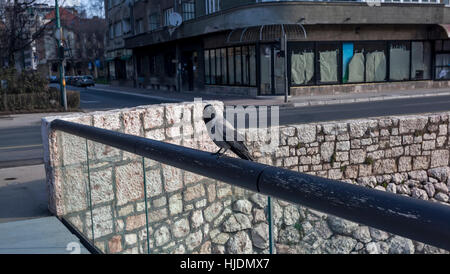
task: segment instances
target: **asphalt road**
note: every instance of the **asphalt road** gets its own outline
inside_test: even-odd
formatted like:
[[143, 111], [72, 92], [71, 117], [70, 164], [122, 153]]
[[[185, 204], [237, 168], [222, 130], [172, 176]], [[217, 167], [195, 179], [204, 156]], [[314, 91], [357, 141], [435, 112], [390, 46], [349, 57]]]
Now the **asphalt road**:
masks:
[[171, 101], [166, 101], [153, 99], [125, 94], [113, 93], [96, 90], [90, 90], [90, 89], [74, 87], [70, 86], [69, 89], [72, 90], [80, 91], [80, 105], [81, 109], [88, 111], [96, 111], [113, 109], [133, 107], [142, 105], [146, 105], [166, 103]]
[[[381, 101], [375, 102], [370, 102], [296, 108], [292, 107], [280, 107], [280, 125], [292, 124], [362, 118], [381, 116], [413, 114], [420, 113], [444, 111], [450, 111], [450, 96], [438, 96], [430, 97]], [[24, 127], [2, 127], [1, 124], [4, 117], [0, 121], [0, 168], [24, 165], [32, 165], [42, 163], [42, 145], [39, 123], [28, 125]], [[123, 94], [100, 91], [81, 88], [69, 87], [73, 90], [79, 90], [81, 95], [81, 108], [87, 111], [104, 110], [112, 109], [164, 103], [164, 101], [150, 98], [145, 98], [128, 94]]]
[[430, 97], [403, 99], [389, 100], [373, 102], [368, 102], [348, 104], [294, 108], [286, 108], [280, 109], [280, 124], [284, 124], [305, 123], [364, 118], [370, 117], [387, 116], [414, 114], [445, 111], [450, 111], [450, 96], [437, 96]]

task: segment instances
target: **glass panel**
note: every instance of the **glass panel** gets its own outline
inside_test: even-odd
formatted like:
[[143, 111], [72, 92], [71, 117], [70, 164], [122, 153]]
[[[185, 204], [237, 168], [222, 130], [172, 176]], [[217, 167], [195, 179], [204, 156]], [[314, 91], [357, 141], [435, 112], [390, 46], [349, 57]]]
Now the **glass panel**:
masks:
[[291, 85], [303, 85], [312, 84], [314, 81], [314, 50], [306, 48], [297, 48], [291, 51]]
[[435, 43], [435, 50], [438, 51], [442, 51], [442, 40], [436, 40]]
[[93, 228], [96, 247], [104, 247], [107, 253], [131, 253], [135, 254], [140, 253], [147, 253], [145, 242], [147, 233], [145, 229], [144, 179], [141, 158], [129, 153], [94, 142], [88, 141], [90, 160], [90, 179], [93, 211], [92, 209]]
[[275, 93], [278, 94], [284, 94], [285, 92], [285, 85], [286, 87], [285, 79], [286, 75], [285, 74], [285, 58], [281, 51], [282, 50], [274, 49], [274, 78], [275, 84], [274, 82], [275, 89]]
[[216, 61], [215, 50], [210, 50], [210, 62], [211, 80], [211, 84], [216, 84]]
[[243, 85], [248, 85], [250, 84], [249, 77], [249, 54], [247, 45], [242, 47], [243, 65]]
[[446, 51], [450, 51], [450, 40], [444, 40], [443, 43], [443, 50]]
[[411, 54], [412, 58], [411, 65], [411, 75], [413, 80], [430, 79], [431, 77], [430, 63], [431, 61], [431, 47], [429, 42], [412, 42]]
[[435, 75], [436, 79], [441, 80], [446, 80], [450, 79], [450, 54], [437, 54], [436, 57], [436, 70]]
[[215, 51], [216, 55], [216, 84], [217, 84], [221, 85], [223, 82], [222, 62], [222, 58], [223, 58], [221, 54], [222, 53], [220, 49], [216, 49]]
[[228, 48], [228, 69], [229, 83], [230, 85], [234, 85], [235, 83], [235, 75], [234, 58], [234, 48]]
[[249, 46], [250, 62], [249, 60], [250, 72], [250, 85], [252, 86], [256, 86], [256, 47], [254, 46]]
[[86, 145], [86, 139], [82, 138], [62, 132], [58, 132], [58, 138], [61, 142], [61, 146], [66, 148], [61, 158], [61, 165], [56, 167], [54, 171], [61, 179], [61, 201], [62, 217], [74, 228], [80, 233], [84, 235], [91, 243], [94, 243], [94, 238], [92, 233], [91, 206], [91, 197], [89, 181], [89, 169]]
[[[90, 180], [92, 203], [92, 212], [93, 228], [95, 239], [95, 247], [104, 248], [106, 253], [137, 254], [143, 254], [148, 253], [148, 248], [146, 243], [147, 235], [146, 225], [147, 221], [146, 213], [144, 172], [142, 158], [140, 156], [88, 140]], [[93, 115], [94, 126], [138, 136], [143, 136], [143, 129], [140, 122], [142, 110], [129, 110], [125, 113], [118, 112], [108, 115]], [[121, 119], [122, 114], [124, 120], [135, 126], [127, 126], [125, 131], [122, 130]]]
[[242, 56], [241, 47], [235, 47], [235, 64], [236, 70], [235, 81], [236, 85], [242, 85]]
[[319, 56], [320, 78], [320, 83], [336, 83], [338, 80], [338, 61], [339, 48], [337, 44], [319, 44], [318, 47]]
[[207, 84], [211, 84], [210, 64], [209, 50], [205, 50], [204, 53], [205, 63], [205, 83]]
[[222, 48], [221, 51], [221, 56], [222, 74], [222, 84], [228, 84], [227, 67], [226, 48]]
[[374, 82], [386, 81], [387, 67], [386, 55], [385, 50], [386, 46], [384, 42], [362, 42], [358, 43], [343, 43], [343, 81], [349, 83]]
[[409, 80], [410, 76], [410, 42], [398, 42], [396, 43], [392, 43], [390, 47], [390, 80], [399, 81], [405, 80]]
[[261, 45], [260, 50], [260, 62], [261, 78], [260, 91], [261, 95], [267, 95], [272, 94], [272, 82], [271, 78], [272, 60], [271, 46], [269, 45]]

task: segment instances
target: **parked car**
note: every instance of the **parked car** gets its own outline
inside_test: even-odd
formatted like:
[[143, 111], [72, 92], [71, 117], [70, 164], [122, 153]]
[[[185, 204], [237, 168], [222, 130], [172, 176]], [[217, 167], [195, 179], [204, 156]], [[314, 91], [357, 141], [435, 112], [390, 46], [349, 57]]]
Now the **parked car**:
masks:
[[81, 87], [95, 86], [95, 82], [92, 76], [88, 75], [84, 76], [77, 77], [75, 84], [76, 86]]
[[48, 78], [47, 78], [50, 84], [51, 83], [59, 83], [59, 80], [57, 76], [48, 76]]

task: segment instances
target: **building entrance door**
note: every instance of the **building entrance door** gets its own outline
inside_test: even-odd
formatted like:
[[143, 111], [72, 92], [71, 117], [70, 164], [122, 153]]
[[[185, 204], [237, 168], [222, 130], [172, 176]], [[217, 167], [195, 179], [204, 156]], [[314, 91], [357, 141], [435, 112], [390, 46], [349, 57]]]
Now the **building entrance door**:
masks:
[[280, 50], [280, 46], [277, 44], [265, 44], [260, 46], [260, 87], [259, 91], [260, 95], [285, 95], [285, 79], [286, 75], [285, 68], [285, 56], [284, 52]]
[[196, 74], [197, 66], [197, 52], [195, 51], [191, 51], [187, 52], [183, 52], [182, 57], [182, 82], [183, 90], [193, 91], [194, 89], [194, 80], [196, 77], [195, 72]]

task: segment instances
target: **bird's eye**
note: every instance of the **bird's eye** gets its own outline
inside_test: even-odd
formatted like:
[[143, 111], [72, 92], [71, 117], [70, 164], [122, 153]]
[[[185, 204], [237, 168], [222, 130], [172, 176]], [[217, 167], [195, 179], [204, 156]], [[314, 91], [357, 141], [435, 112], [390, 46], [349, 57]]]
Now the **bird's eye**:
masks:
[[213, 112], [211, 115], [212, 120], [213, 119], [215, 118], [215, 114]]

